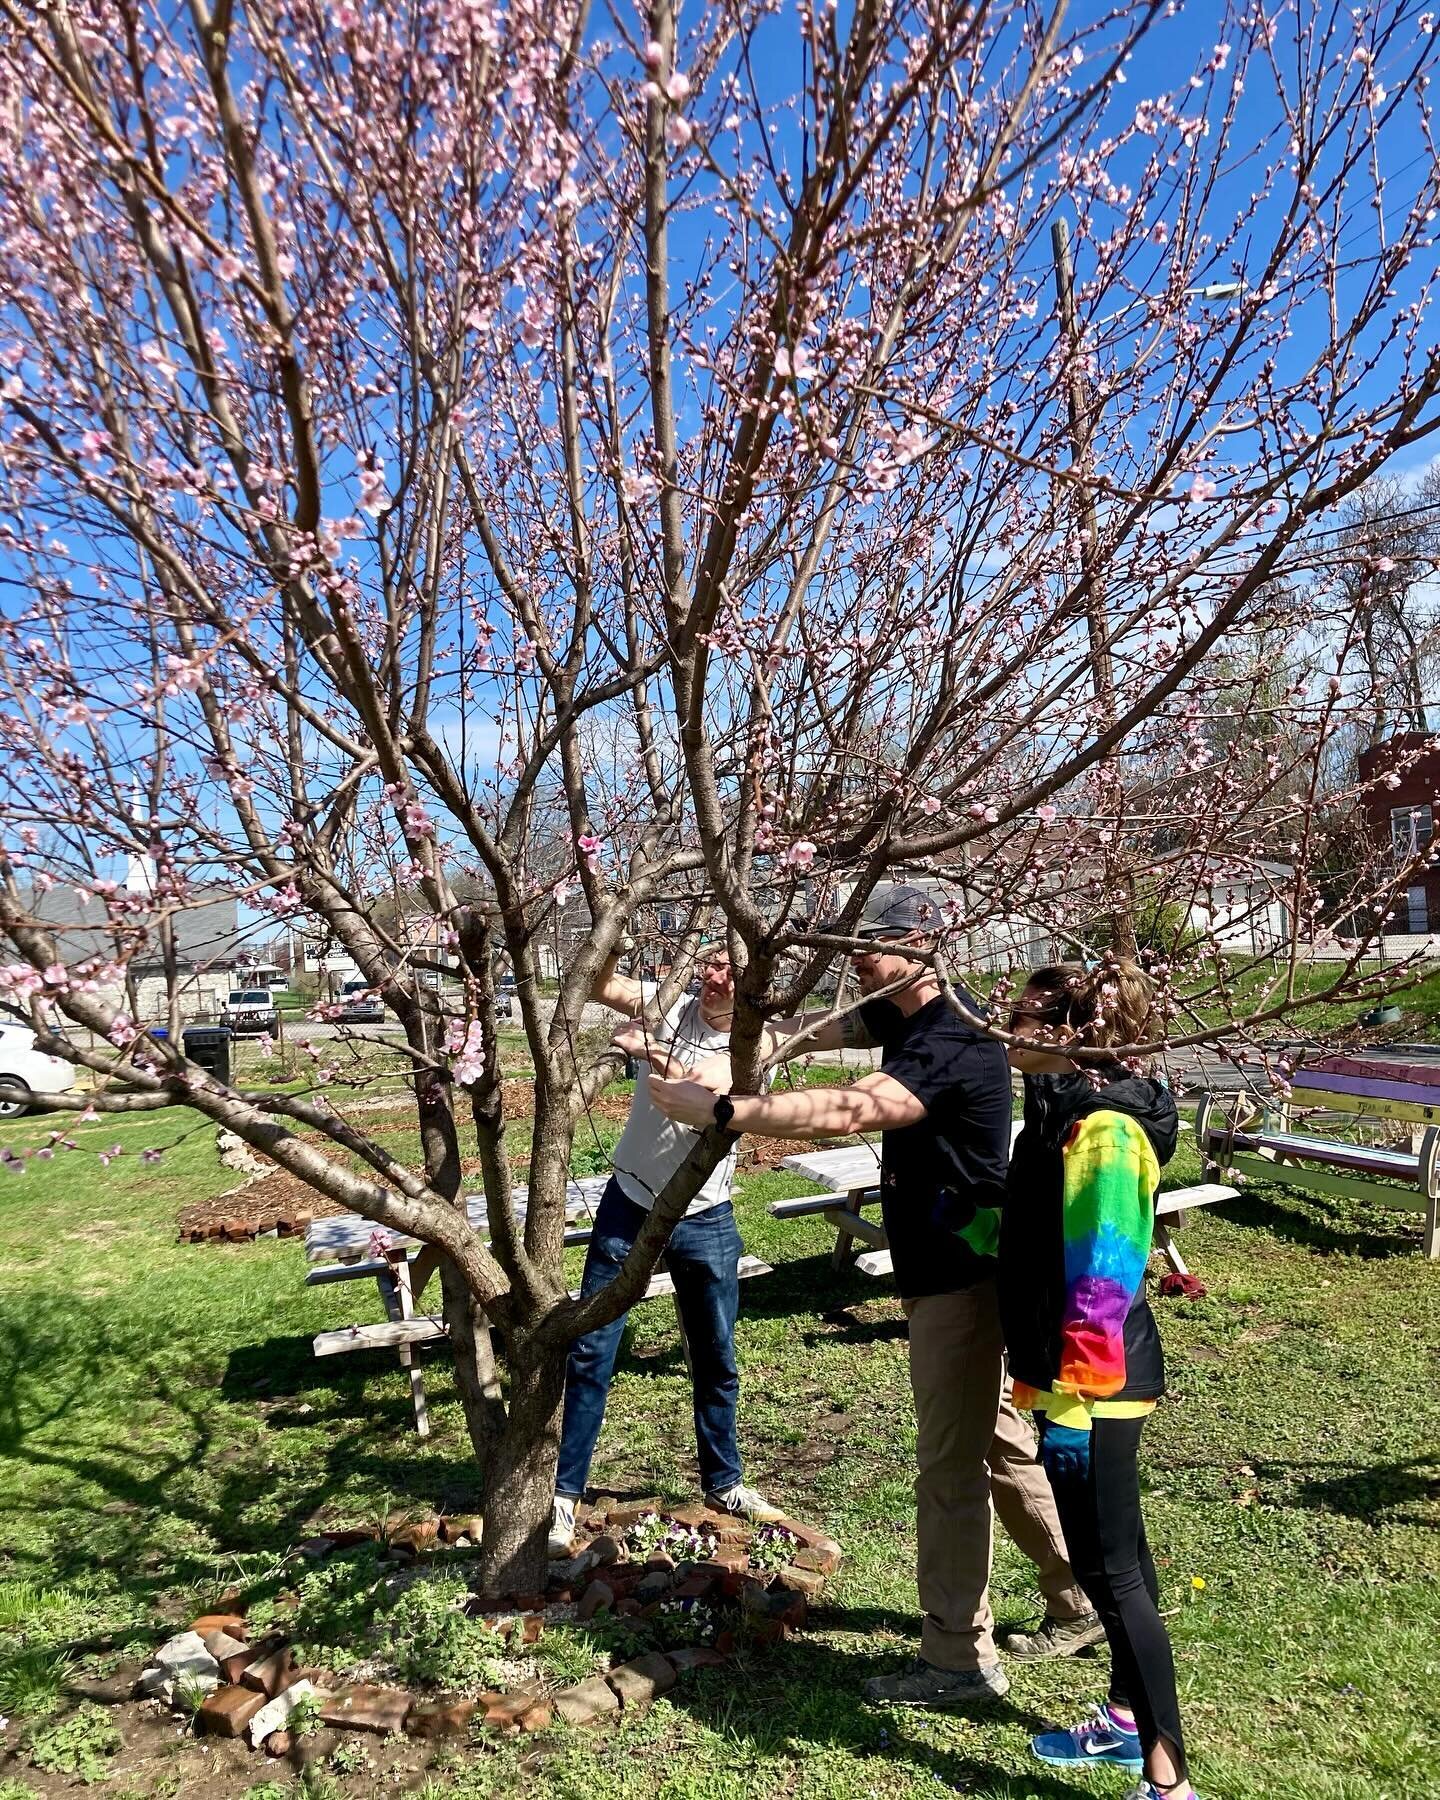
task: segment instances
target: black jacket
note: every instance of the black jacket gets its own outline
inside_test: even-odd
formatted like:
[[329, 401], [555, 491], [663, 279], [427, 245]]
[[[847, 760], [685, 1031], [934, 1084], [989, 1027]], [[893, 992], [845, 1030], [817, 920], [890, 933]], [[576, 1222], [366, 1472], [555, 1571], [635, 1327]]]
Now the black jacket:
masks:
[[1158, 1331], [1144, 1292], [1144, 1275], [1153, 1233], [1156, 1164], [1168, 1163], [1176, 1148], [1179, 1120], [1173, 1097], [1160, 1082], [1118, 1071], [1097, 1081], [1085, 1073], [1025, 1077], [1024, 1125], [1011, 1157], [1001, 1232], [999, 1267], [1000, 1300], [1011, 1374], [1017, 1382], [1038, 1390], [1074, 1392], [1084, 1399], [1138, 1400], [1158, 1398], [1164, 1390], [1164, 1363]]

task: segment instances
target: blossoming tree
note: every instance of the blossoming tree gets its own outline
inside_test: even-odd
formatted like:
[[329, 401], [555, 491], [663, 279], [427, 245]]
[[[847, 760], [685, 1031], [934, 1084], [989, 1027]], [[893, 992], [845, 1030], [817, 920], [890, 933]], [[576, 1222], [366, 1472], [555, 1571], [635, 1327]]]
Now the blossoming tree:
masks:
[[[456, 1379], [483, 1478], [485, 1580], [496, 1590], [538, 1585], [567, 1343], [630, 1305], [725, 1140], [703, 1133], [612, 1285], [572, 1302], [561, 1273], [565, 1183], [575, 1129], [616, 1067], [581, 1036], [585, 999], [627, 930], [663, 907], [725, 928], [740, 972], [731, 1050], [737, 1086], [759, 1081], [762, 1021], [798, 1006], [835, 959], [870, 887], [896, 868], [950, 878], [940, 955], [956, 975], [994, 918], [1022, 917], [1059, 942], [1102, 947], [1138, 907], [1188, 919], [1207, 884], [1269, 868], [1284, 922], [1257, 987], [1214, 934], [1149, 942], [1167, 997], [1171, 1041], [1262, 1032], [1300, 1002], [1299, 963], [1321, 920], [1322, 774], [1337, 725], [1364, 702], [1365, 568], [1332, 592], [1302, 585], [1317, 528], [1369, 477], [1436, 427], [1440, 361], [1428, 324], [1438, 174], [1428, 144], [1432, 24], [1397, 6], [1334, 14], [1305, 4], [908, 0], [588, 9], [576, 0], [190, 0], [171, 10], [127, 0], [0, 1], [0, 684], [0, 914], [9, 998], [93, 1072], [96, 1111], [183, 1106], [227, 1127], [330, 1200], [437, 1247]], [[184, 1059], [178, 979], [159, 1018], [137, 1017], [136, 962], [173, 969], [174, 921], [219, 890], [261, 915], [323, 927], [400, 1021], [422, 1156], [402, 1162], [346, 1103], [341, 1051], [316, 1041], [311, 1085], [227, 1085]], [[536, 1090], [524, 1225], [512, 1219], [495, 997], [499, 955], [512, 967]], [[59, 885], [102, 908], [110, 948], [82, 953], [42, 900]], [[1282, 633], [1309, 652], [1287, 683], [1236, 681], [1244, 646]], [[1377, 919], [1409, 871], [1354, 857], [1344, 912]], [[589, 920], [544, 999], [538, 945], [577, 893]], [[486, 1242], [460, 1204], [465, 1155], [477, 1155], [492, 1226]], [[1363, 930], [1333, 966], [1330, 995], [1364, 991]], [[1050, 227], [1063, 214], [1072, 229], [1056, 313]], [[398, 931], [394, 895], [431, 929]]]

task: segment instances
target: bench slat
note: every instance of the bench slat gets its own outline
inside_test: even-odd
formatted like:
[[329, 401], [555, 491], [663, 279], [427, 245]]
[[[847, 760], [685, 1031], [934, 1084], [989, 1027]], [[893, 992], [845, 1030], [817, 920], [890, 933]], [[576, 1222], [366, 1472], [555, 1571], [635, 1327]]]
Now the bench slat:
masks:
[[[646, 1300], [653, 1298], [673, 1295], [675, 1291], [673, 1276], [667, 1271], [661, 1271], [652, 1277], [641, 1299]], [[741, 1257], [737, 1269], [737, 1277], [742, 1280], [774, 1272], [771, 1266], [756, 1256], [746, 1255]], [[578, 1300], [581, 1296], [579, 1289], [571, 1291], [570, 1298]]]
[[1231, 1158], [1233, 1165], [1254, 1180], [1353, 1199], [1376, 1200], [1402, 1211], [1427, 1211], [1427, 1197], [1417, 1188], [1408, 1189], [1397, 1186], [1382, 1186], [1379, 1181], [1360, 1174], [1347, 1174], [1307, 1165], [1303, 1167], [1277, 1163], [1253, 1153], [1242, 1151]]
[[444, 1338], [448, 1335], [443, 1319], [422, 1316], [409, 1319], [331, 1330], [317, 1334], [313, 1341], [313, 1352], [317, 1357], [370, 1349], [393, 1349], [408, 1345]]
[[1204, 1183], [1185, 1188], [1163, 1192], [1158, 1196], [1155, 1210], [1157, 1218], [1169, 1216], [1196, 1208], [1216, 1204], [1239, 1197], [1239, 1189], [1217, 1183]]
[[[824, 1193], [770, 1202], [767, 1209], [771, 1216], [778, 1218], [791, 1218], [823, 1213], [837, 1206], [841, 1195], [836, 1191], [832, 1190]], [[862, 1200], [863, 1205], [878, 1204], [879, 1192], [877, 1188], [867, 1193]]]
[[1267, 1131], [1230, 1133], [1218, 1131], [1211, 1134], [1238, 1150], [1256, 1153], [1272, 1151], [1302, 1159], [1309, 1158], [1335, 1168], [1417, 1182], [1420, 1175], [1420, 1159], [1413, 1151], [1347, 1144], [1337, 1140], [1319, 1138], [1291, 1132]]

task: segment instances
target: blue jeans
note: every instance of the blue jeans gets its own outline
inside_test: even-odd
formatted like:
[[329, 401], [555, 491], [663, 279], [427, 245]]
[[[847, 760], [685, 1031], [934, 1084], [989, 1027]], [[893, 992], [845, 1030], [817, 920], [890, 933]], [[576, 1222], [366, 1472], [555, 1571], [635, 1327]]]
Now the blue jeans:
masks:
[[[738, 1308], [738, 1264], [742, 1247], [730, 1202], [679, 1220], [664, 1252], [690, 1351], [693, 1374], [694, 1419], [702, 1492], [728, 1489], [741, 1479], [736, 1423], [739, 1383], [733, 1340]], [[569, 1355], [556, 1492], [578, 1498], [586, 1487], [625, 1321], [625, 1315], [575, 1341]], [[602, 1196], [587, 1253], [581, 1292], [587, 1296], [615, 1277], [647, 1216], [612, 1178]]]

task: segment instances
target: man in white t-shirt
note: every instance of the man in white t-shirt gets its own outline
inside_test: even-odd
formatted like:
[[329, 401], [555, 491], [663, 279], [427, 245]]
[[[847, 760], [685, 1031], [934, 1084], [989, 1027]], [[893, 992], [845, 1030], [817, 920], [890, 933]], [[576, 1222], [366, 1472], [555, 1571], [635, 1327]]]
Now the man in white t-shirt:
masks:
[[[701, 957], [699, 995], [681, 995], [657, 1026], [646, 1025], [641, 1016], [659, 988], [617, 974], [613, 957], [597, 981], [592, 997], [635, 1022], [616, 1031], [615, 1042], [640, 1063], [627, 1124], [615, 1151], [614, 1171], [596, 1213], [581, 1289], [587, 1296], [617, 1275], [654, 1201], [694, 1145], [695, 1131], [673, 1123], [652, 1104], [648, 1072], [703, 1079], [712, 1072], [718, 1092], [729, 1087], [728, 1048], [735, 990], [726, 949], [714, 946]], [[696, 1437], [702, 1489], [709, 1505], [758, 1521], [780, 1518], [781, 1511], [743, 1483], [736, 1427], [739, 1384], [734, 1342], [739, 1290], [738, 1267], [742, 1246], [730, 1202], [736, 1156], [734, 1150], [713, 1172], [675, 1227], [665, 1253], [690, 1351]], [[550, 1546], [551, 1555], [567, 1555], [573, 1536], [576, 1503], [585, 1490], [625, 1321], [624, 1315], [576, 1341], [570, 1350]]]

